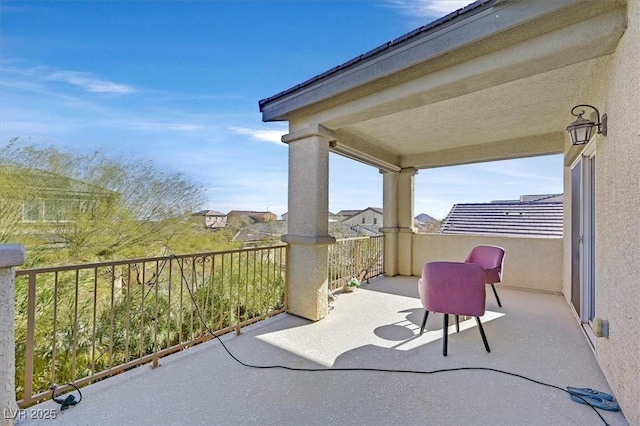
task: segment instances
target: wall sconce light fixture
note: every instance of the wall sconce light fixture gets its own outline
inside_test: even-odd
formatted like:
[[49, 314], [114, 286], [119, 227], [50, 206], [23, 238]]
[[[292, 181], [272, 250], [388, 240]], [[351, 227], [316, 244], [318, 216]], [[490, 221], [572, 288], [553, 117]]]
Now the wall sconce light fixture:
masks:
[[[571, 114], [577, 118], [574, 122], [569, 125], [566, 129], [570, 136], [573, 145], [580, 145], [585, 144], [590, 140], [593, 129], [596, 125], [598, 128], [597, 133], [606, 136], [607, 134], [607, 115], [604, 114], [601, 120], [599, 111], [594, 107], [590, 105], [577, 105], [571, 109]], [[597, 117], [597, 123], [582, 117], [585, 112], [584, 110], [577, 110], [584, 107], [592, 108], [595, 112]]]

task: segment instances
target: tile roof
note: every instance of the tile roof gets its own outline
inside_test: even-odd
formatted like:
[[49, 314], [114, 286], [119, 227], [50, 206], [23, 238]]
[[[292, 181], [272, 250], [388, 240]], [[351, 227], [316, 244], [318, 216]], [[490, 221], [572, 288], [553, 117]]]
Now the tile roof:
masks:
[[0, 179], [4, 181], [13, 182], [18, 182], [21, 187], [28, 188], [36, 191], [39, 196], [57, 196], [62, 194], [69, 195], [73, 194], [88, 195], [104, 195], [115, 194], [116, 192], [60, 174], [38, 169], [6, 165], [0, 165]]
[[365, 211], [370, 210], [374, 211], [380, 214], [383, 214], [383, 208], [373, 207], [367, 207], [367, 208], [360, 210], [340, 210], [337, 214], [337, 216], [342, 216], [346, 218], [349, 218], [354, 216]]
[[563, 233], [563, 202], [555, 202], [533, 201], [535, 202], [506, 202], [459, 204], [454, 205], [452, 209], [442, 223], [439, 232], [445, 234], [492, 234], [561, 237]]
[[342, 216], [347, 218], [350, 217], [354, 216], [354, 215], [359, 213], [363, 210], [340, 210], [337, 214], [338, 216]]
[[203, 210], [192, 214], [194, 215], [192, 216], [219, 216], [223, 217], [226, 216], [225, 214], [215, 210]]

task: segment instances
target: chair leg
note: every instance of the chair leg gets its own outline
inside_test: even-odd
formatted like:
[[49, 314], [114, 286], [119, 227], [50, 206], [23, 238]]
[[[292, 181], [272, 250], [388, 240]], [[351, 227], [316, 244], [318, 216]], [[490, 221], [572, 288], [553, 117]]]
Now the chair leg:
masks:
[[448, 314], [444, 314], [443, 335], [443, 356], [447, 356], [448, 338]]
[[459, 333], [460, 330], [459, 325], [459, 315], [455, 315], [456, 332]]
[[502, 307], [499, 297], [494, 284], [492, 282], [491, 286], [496, 299], [499, 306], [500, 307]]
[[486, 350], [488, 352], [490, 352], [490, 348], [481, 322], [479, 318], [480, 317], [476, 317], [477, 324]]
[[425, 310], [425, 314], [423, 319], [419, 335], [422, 336], [423, 333], [425, 328], [429, 312], [430, 311]]

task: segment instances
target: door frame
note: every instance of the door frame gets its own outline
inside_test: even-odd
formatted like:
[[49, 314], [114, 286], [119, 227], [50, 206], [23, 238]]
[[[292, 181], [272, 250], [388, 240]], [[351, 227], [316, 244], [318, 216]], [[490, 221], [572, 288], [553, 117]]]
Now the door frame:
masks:
[[[573, 306], [591, 345], [595, 346], [595, 336], [592, 325], [592, 321], [595, 316], [596, 288], [596, 269], [595, 255], [596, 233], [595, 227], [596, 223], [596, 211], [595, 207], [596, 199], [596, 143], [594, 137], [585, 147], [572, 164], [570, 168], [572, 173], [575, 167], [580, 167], [579, 197], [576, 205], [572, 204], [572, 219], [575, 212], [579, 218], [579, 235], [576, 240], [572, 234], [572, 245], [579, 241], [579, 265], [573, 265], [578, 269], [572, 269], [572, 274], [577, 272], [579, 276], [579, 307]], [[575, 191], [573, 179], [571, 185], [571, 190]], [[572, 293], [572, 304], [577, 300]], [[572, 246], [572, 252], [576, 248]], [[572, 292], [576, 289], [572, 286]], [[573, 204], [577, 200], [573, 199]], [[579, 209], [576, 213], [574, 209]]]

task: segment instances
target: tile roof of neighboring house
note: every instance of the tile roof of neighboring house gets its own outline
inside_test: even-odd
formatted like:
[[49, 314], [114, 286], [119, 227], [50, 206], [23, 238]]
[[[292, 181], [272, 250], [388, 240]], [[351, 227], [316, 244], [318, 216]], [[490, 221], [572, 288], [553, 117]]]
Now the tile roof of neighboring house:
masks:
[[38, 169], [3, 165], [0, 168], [0, 178], [5, 179], [9, 178], [14, 179], [21, 185], [38, 191], [41, 196], [54, 196], [62, 194], [97, 195], [104, 195], [115, 194], [115, 192], [109, 190], [101, 187], [56, 173]]
[[502, 202], [467, 204], [456, 204], [443, 221], [439, 232], [446, 234], [488, 234], [519, 235], [559, 237], [563, 236], [563, 202], [556, 202], [534, 201], [532, 202]]
[[269, 214], [274, 214], [274, 213], [267, 211], [263, 211], [243, 210], [232, 210], [226, 215], [255, 215], [260, 214], [264, 215]]
[[383, 210], [382, 208], [374, 207], [367, 207], [367, 208], [360, 210], [342, 210], [337, 213], [337, 216], [342, 216], [346, 218], [348, 218], [354, 216], [367, 210], [372, 210], [380, 214], [383, 214]]
[[361, 211], [362, 210], [340, 210], [337, 214], [338, 216], [342, 216], [346, 218], [353, 216]]
[[194, 215], [192, 216], [207, 216], [222, 217], [226, 216], [225, 214], [215, 210], [203, 210], [192, 214]]
[[558, 202], [556, 201], [563, 202], [563, 193], [560, 194], [541, 194], [527, 195], [523, 195], [517, 200], [495, 200], [491, 203], [510, 203], [533, 202]]
[[437, 222], [437, 219], [425, 213], [422, 213], [418, 215], [413, 219], [419, 222], [426, 223], [433, 223]]

